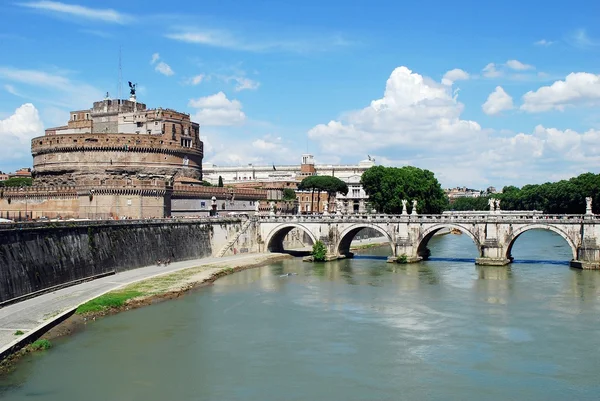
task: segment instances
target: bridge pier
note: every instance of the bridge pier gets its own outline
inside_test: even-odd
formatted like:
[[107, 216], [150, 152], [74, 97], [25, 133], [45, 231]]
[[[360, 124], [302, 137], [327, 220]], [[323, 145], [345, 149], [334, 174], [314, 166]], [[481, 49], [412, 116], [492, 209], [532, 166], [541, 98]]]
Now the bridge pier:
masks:
[[496, 239], [491, 240], [489, 239], [481, 246], [480, 253], [480, 257], [476, 258], [475, 262], [477, 265], [494, 266], [501, 266], [506, 265], [512, 262], [512, 257], [507, 259], [506, 255], [506, 251], [503, 247], [499, 245]]
[[595, 239], [591, 239], [586, 238], [583, 245], [577, 248], [577, 259], [571, 260], [570, 265], [571, 267], [583, 269], [588, 270], [600, 270], [600, 248], [596, 243]]

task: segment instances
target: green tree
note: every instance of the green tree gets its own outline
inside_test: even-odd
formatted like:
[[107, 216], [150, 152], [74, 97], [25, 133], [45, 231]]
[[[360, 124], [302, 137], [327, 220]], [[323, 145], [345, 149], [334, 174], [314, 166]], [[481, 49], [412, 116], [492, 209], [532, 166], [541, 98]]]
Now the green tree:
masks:
[[373, 166], [363, 173], [361, 183], [371, 202], [378, 212], [397, 214], [402, 213], [402, 200], [418, 200], [417, 208], [419, 213], [428, 214], [435, 214], [440, 213], [448, 206], [448, 200], [438, 181], [431, 171], [409, 166], [400, 168], [379, 166]]
[[296, 194], [294, 190], [290, 188], [284, 188], [283, 191], [283, 200], [288, 201], [292, 201], [296, 199]]
[[209, 187], [213, 185], [209, 182], [205, 180], [203, 180], [201, 185], [203, 186], [207, 186]]
[[29, 177], [13, 177], [1, 182], [0, 181], [0, 186], [9, 187], [14, 187], [31, 186], [33, 182], [33, 179]]
[[312, 250], [313, 261], [317, 261], [320, 262], [325, 261], [326, 257], [327, 251], [325, 244], [322, 241], [318, 240], [314, 243]]
[[218, 181], [218, 187], [223, 187], [224, 185], [223, 186], [223, 181], [222, 176], [219, 176]]
[[489, 197], [485, 196], [481, 196], [476, 198], [470, 197], [464, 197], [458, 198], [448, 204], [447, 210], [462, 211], [480, 211], [489, 210], [489, 205], [488, 203]]
[[[330, 176], [310, 176], [305, 178], [304, 178], [298, 186], [298, 190], [308, 191], [312, 191], [311, 198], [311, 210], [313, 210], [314, 197], [314, 193], [317, 192], [317, 198], [319, 201], [321, 192], [326, 192], [328, 195], [328, 204], [331, 197], [338, 193], [341, 193], [345, 195], [348, 193], [348, 187], [345, 182], [336, 177]], [[317, 211], [318, 213], [320, 211], [318, 206]]]

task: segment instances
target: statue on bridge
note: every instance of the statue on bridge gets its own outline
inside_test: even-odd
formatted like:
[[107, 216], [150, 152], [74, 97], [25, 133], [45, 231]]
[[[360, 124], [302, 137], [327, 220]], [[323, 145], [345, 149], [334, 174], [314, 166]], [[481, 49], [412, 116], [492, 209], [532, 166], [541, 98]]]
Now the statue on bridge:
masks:
[[408, 214], [407, 211], [407, 205], [408, 201], [404, 199], [400, 202], [402, 202], [402, 215], [406, 215]]
[[324, 205], [323, 215], [329, 215], [329, 214], [328, 210], [329, 206], [327, 201]]
[[495, 199], [491, 198], [488, 200], [488, 204], [490, 208], [490, 213], [493, 213], [494, 211], [495, 203]]
[[495, 199], [495, 207], [496, 213], [500, 213], [500, 204], [501, 200], [499, 199]]
[[412, 203], [412, 208], [411, 215], [417, 215], [417, 200], [413, 200]]
[[592, 207], [592, 197], [587, 197], [585, 198], [586, 202], [586, 215], [589, 215], [593, 214]]

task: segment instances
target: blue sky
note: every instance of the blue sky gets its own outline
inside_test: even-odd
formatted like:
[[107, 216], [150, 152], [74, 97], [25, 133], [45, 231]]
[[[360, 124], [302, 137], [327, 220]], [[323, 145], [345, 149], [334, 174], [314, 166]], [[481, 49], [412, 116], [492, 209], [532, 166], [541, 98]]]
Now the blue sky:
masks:
[[600, 99], [600, 3], [592, 1], [553, 2], [531, 1], [526, 2], [424, 1], [419, 2], [277, 1], [148, 1], [59, 2], [49, 1], [4, 2], [0, 7], [0, 140], [0, 170], [9, 171], [31, 164], [29, 141], [48, 127], [66, 123], [69, 110], [88, 108], [108, 91], [113, 98], [117, 96], [119, 47], [122, 53], [123, 97], [127, 96], [126, 81], [139, 83], [138, 99], [152, 107], [167, 107], [190, 113], [200, 125], [205, 147], [205, 161], [220, 165], [285, 163], [296, 164], [307, 149], [322, 163], [354, 163], [373, 155], [379, 164], [399, 166], [410, 164], [434, 171], [444, 187], [463, 185], [479, 188], [542, 182], [566, 178], [587, 171], [597, 172], [600, 165], [600, 117], [597, 111]]

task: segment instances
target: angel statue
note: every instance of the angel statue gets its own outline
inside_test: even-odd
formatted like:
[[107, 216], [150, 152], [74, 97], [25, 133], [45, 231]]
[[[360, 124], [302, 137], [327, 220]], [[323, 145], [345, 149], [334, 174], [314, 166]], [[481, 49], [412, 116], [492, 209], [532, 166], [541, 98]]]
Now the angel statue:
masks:
[[417, 215], [417, 200], [413, 200], [412, 203], [412, 210], [411, 214], [413, 215]]
[[133, 83], [130, 81], [128, 81], [128, 82], [130, 89], [130, 95], [133, 97], [135, 97], [136, 93], [136, 90], [137, 84]]
[[400, 202], [402, 202], [402, 215], [407, 215], [407, 205], [408, 201], [404, 199]]

